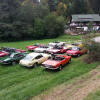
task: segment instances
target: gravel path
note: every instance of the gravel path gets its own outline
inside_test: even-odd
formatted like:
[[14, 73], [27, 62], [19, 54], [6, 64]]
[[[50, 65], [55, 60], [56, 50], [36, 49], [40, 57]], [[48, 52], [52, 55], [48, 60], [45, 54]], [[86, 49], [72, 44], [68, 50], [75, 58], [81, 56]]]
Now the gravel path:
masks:
[[97, 68], [88, 73], [88, 76], [85, 76], [81, 79], [77, 80], [73, 83], [72, 83], [69, 85], [64, 84], [59, 86], [55, 88], [51, 91], [49, 93], [45, 93], [45, 92], [42, 94], [31, 99], [32, 100], [84, 100], [88, 95], [90, 93], [97, 90], [98, 88], [99, 86], [100, 88], [100, 66], [97, 67]]

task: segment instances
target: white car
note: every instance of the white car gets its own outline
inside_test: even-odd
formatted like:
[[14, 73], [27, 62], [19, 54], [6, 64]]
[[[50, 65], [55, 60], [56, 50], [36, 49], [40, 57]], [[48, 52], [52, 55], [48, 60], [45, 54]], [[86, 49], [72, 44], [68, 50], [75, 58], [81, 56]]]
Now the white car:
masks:
[[63, 46], [67, 43], [65, 42], [52, 42], [47, 45], [52, 46], [54, 47], [55, 46]]
[[52, 47], [43, 47], [45, 48], [41, 47], [40, 48], [36, 48], [35, 47], [34, 52], [40, 53], [44, 53], [49, 49], [54, 48]]
[[37, 65], [42, 63], [52, 57], [50, 56], [52, 55], [41, 53], [31, 53], [29, 54], [21, 60], [20, 60], [19, 64], [23, 66], [25, 66], [29, 68], [37, 67]]

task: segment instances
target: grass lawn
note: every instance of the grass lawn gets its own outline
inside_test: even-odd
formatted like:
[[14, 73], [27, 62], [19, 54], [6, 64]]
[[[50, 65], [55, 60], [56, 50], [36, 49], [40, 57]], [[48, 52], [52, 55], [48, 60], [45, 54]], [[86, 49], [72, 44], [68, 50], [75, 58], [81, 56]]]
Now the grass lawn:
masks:
[[[33, 69], [29, 69], [22, 67], [19, 65], [18, 64], [13, 66], [6, 66], [0, 65], [0, 100], [26, 100], [39, 94], [48, 89], [63, 83], [72, 79], [79, 76], [83, 75], [83, 74], [88, 72], [94, 68], [96, 68], [99, 63], [87, 64], [81, 61], [82, 57], [78, 57], [80, 58], [73, 58], [71, 64], [65, 66], [63, 70], [59, 72], [49, 71], [44, 70], [44, 69], [39, 66], [38, 68]], [[66, 41], [73, 41], [80, 40], [81, 38], [81, 36], [75, 36], [65, 35], [58, 38], [54, 39], [37, 40], [31, 41], [29, 41], [14, 42], [4, 43], [0, 43], [0, 46], [17, 47], [15, 48], [25, 49], [26, 46], [37, 43], [47, 43], [51, 41], [57, 41], [55, 40]]]

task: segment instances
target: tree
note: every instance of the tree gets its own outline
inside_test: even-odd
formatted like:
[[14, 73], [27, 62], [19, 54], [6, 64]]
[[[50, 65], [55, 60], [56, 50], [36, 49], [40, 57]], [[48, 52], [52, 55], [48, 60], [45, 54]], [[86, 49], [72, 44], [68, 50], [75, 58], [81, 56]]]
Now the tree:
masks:
[[45, 32], [44, 21], [41, 19], [37, 19], [34, 24], [34, 28], [33, 31], [34, 29], [33, 38], [38, 39], [43, 39]]
[[49, 15], [45, 17], [44, 21], [45, 25], [45, 31], [46, 29], [45, 36], [48, 38], [54, 38], [64, 33], [64, 25], [65, 27], [64, 18], [63, 17], [54, 15], [53, 14], [49, 14]]

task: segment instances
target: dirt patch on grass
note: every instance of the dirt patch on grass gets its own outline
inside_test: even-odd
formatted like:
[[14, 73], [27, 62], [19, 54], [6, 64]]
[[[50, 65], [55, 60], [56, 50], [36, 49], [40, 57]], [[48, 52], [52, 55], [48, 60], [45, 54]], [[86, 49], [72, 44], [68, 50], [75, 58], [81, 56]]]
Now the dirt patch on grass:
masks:
[[31, 99], [32, 100], [83, 100], [87, 97], [89, 93], [93, 93], [92, 92], [97, 90], [98, 88], [99, 86], [100, 88], [100, 66], [98, 66], [98, 67], [87, 74], [86, 76], [82, 76], [81, 78], [77, 79], [73, 82], [68, 85], [69, 84], [65, 84], [58, 86], [52, 90], [48, 92], [44, 92], [44, 93]]

